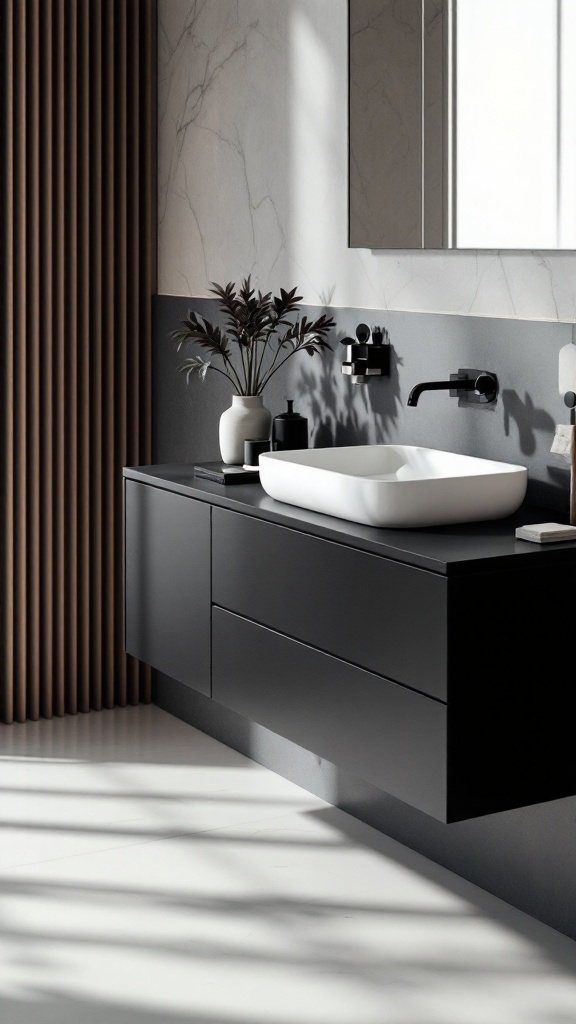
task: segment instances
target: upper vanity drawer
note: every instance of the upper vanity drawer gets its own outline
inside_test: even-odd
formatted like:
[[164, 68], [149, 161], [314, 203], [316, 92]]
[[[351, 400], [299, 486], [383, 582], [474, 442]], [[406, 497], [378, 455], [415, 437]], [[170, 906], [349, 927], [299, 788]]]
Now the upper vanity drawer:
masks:
[[353, 663], [446, 701], [447, 629], [447, 580], [435, 574], [237, 513], [215, 507], [213, 511], [212, 602]]

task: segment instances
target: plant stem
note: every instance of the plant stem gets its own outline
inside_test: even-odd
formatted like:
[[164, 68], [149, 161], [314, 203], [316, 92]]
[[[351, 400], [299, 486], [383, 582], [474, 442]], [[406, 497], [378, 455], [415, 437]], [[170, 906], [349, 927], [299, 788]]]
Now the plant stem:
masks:
[[227, 380], [235, 387], [235, 383], [232, 377], [225, 371], [217, 367], [212, 364], [207, 369], [217, 372], [226, 377]]
[[254, 393], [254, 381], [253, 377], [254, 371], [254, 363], [255, 345], [256, 343], [253, 338], [250, 343], [249, 354], [249, 392], [252, 396]]
[[257, 367], [255, 383], [257, 388], [257, 393], [259, 393], [259, 388], [260, 374], [265, 353], [266, 353], [271, 336], [276, 331], [279, 318], [277, 317], [273, 325], [270, 327], [266, 336], [263, 340], [263, 346]]
[[251, 356], [250, 342], [247, 347], [246, 356], [246, 395], [251, 394], [251, 370], [250, 366]]
[[239, 344], [242, 367], [242, 370], [244, 377], [245, 386], [247, 389], [248, 383], [247, 366], [244, 355], [244, 345]]
[[[261, 393], [262, 389], [268, 381], [270, 377], [274, 371], [274, 367], [282, 348], [278, 346], [271, 363], [262, 381], [261, 385], [259, 385], [258, 393]], [[289, 355], [293, 354], [295, 350], [293, 349], [289, 354]], [[285, 358], [290, 358], [288, 356]]]
[[[223, 354], [224, 361], [229, 367], [236, 380], [239, 394], [243, 394], [242, 384], [234, 367], [229, 356], [227, 354]], [[234, 383], [231, 376], [229, 379]], [[224, 376], [230, 376], [225, 373]], [[214, 369], [218, 369], [215, 366]], [[223, 372], [222, 370], [217, 372]]]

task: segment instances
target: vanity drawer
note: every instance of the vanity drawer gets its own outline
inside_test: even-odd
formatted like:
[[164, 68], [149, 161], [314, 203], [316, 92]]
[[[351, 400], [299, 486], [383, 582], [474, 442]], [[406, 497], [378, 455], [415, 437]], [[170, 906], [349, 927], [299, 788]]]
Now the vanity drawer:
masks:
[[445, 701], [446, 697], [447, 647], [447, 579], [423, 570], [220, 508], [214, 508], [212, 530], [213, 602], [352, 663]]
[[446, 821], [446, 706], [394, 683], [219, 608], [213, 608], [213, 699], [233, 710], [440, 820]]

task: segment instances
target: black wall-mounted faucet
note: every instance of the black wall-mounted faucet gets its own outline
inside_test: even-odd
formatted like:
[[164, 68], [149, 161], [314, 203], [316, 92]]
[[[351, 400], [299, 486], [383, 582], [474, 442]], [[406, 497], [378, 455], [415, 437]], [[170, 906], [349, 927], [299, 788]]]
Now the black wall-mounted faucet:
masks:
[[498, 390], [498, 380], [494, 373], [487, 371], [461, 369], [455, 374], [451, 374], [449, 381], [430, 381], [417, 384], [410, 392], [407, 402], [408, 406], [415, 407], [421, 394], [426, 391], [448, 390], [451, 396], [473, 403], [487, 404], [495, 401]]

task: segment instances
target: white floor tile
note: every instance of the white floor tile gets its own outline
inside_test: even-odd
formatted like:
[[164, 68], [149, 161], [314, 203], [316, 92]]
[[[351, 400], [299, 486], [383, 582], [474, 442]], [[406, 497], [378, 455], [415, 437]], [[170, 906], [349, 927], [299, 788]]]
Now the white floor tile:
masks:
[[[0, 828], [20, 836], [0, 872], [0, 983], [2, 1024], [429, 1024], [574, 1024], [576, 1017], [576, 945], [565, 938], [153, 707], [86, 716], [82, 735], [73, 723], [68, 747], [65, 718], [47, 738], [52, 722], [23, 728], [0, 747]], [[89, 719], [101, 718], [91, 739]]]
[[[265, 817], [281, 809], [318, 806], [321, 801], [245, 757], [152, 707], [111, 712], [14, 727], [0, 727], [0, 825], [1, 829], [0, 868], [108, 849]], [[71, 758], [64, 757], [67, 745], [66, 727], [72, 721]], [[92, 719], [102, 719], [110, 725], [110, 735], [102, 731], [102, 720], [91, 733]], [[149, 733], [151, 721], [158, 724], [158, 745]], [[128, 725], [137, 721], [139, 728], [131, 730]]]

